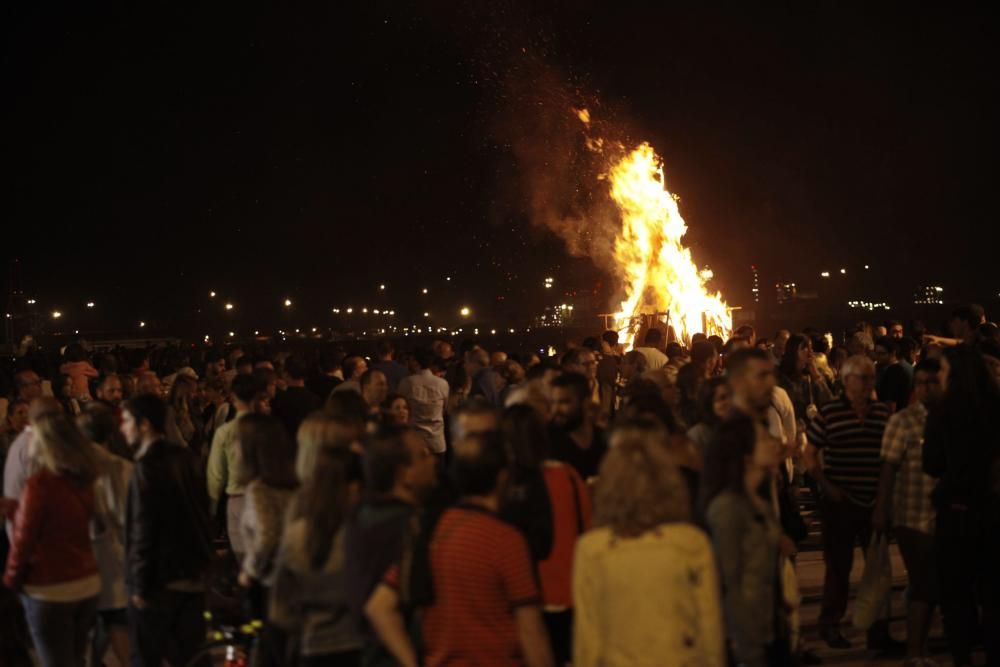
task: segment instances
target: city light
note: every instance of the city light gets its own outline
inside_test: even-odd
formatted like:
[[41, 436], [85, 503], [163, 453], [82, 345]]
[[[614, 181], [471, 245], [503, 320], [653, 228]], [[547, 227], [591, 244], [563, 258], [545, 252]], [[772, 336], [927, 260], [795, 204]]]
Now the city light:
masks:
[[86, 305], [87, 308], [93, 308], [95, 307], [95, 303], [93, 302], [87, 302]]
[[346, 309], [346, 313], [349, 314], [353, 313], [353, 308], [349, 307]]
[[286, 308], [292, 306], [292, 302], [290, 299], [286, 298], [284, 301], [284, 305]]
[[215, 291], [211, 291], [210, 294], [210, 298], [214, 298], [216, 297], [216, 293]]
[[870, 268], [871, 267], [867, 264], [865, 264], [864, 267], [865, 270], [869, 270]]
[[53, 319], [57, 319], [61, 318], [62, 314], [60, 311], [53, 311], [52, 313], [52, 317]]
[[822, 278], [829, 278], [830, 276], [830, 272], [826, 271], [825, 271], [820, 274]]
[[333, 313], [338, 314], [340, 313], [340, 309], [338, 308], [333, 308], [332, 311]]
[[235, 336], [235, 333], [231, 331], [229, 332], [228, 333], [229, 337], [231, 338]]
[[225, 306], [225, 310], [229, 311], [232, 310], [233, 310], [234, 306], [232, 303], [226, 303]]
[[366, 314], [368, 313], [368, 311], [367, 307], [364, 307], [362, 310], [363, 313]]
[[34, 305], [36, 304], [36, 300], [34, 299], [28, 299], [27, 302], [28, 305]]
[[469, 307], [462, 307], [460, 311], [460, 315], [463, 317], [467, 317], [470, 315], [471, 311]]
[[139, 327], [142, 328], [143, 328], [147, 325], [146, 324], [144, 321], [140, 321], [139, 323]]
[[379, 289], [384, 291], [386, 288], [385, 284], [380, 284]]
[[451, 281], [451, 277], [449, 275], [447, 278], [446, 276], [446, 281]]
[[544, 286], [547, 290], [553, 286], [553, 278], [549, 277], [544, 279]]
[[422, 291], [423, 294], [428, 294], [428, 290], [427, 288], [423, 288]]
[[845, 268], [841, 268], [840, 271], [841, 275], [846, 274], [846, 272], [847, 272]]
[[425, 318], [430, 316], [428, 312], [424, 312], [423, 315]]

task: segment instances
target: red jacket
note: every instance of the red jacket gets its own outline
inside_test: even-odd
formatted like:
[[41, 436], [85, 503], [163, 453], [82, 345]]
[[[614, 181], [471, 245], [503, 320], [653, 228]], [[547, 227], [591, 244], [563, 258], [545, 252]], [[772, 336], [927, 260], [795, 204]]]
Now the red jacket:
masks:
[[97, 574], [98, 570], [90, 536], [90, 522], [94, 512], [94, 493], [92, 484], [81, 485], [66, 476], [57, 475], [43, 469], [28, 479], [15, 517], [13, 537], [4, 577], [4, 584], [11, 589], [19, 589], [24, 585], [50, 585], [73, 581]]
[[592, 510], [590, 494], [587, 486], [571, 465], [546, 462], [543, 469], [545, 481], [551, 502], [553, 525], [553, 542], [549, 556], [537, 564], [544, 605], [572, 607], [572, 565], [577, 537], [591, 528]]

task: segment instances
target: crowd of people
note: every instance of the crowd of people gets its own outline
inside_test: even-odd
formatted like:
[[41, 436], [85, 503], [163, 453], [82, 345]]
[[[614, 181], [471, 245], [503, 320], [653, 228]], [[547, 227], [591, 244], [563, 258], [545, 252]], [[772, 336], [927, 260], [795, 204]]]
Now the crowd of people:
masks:
[[[265, 345], [94, 351], [74, 342], [54, 359], [35, 349], [10, 362], [0, 432], [6, 557], [0, 601], [0, 652], [6, 665], [100, 665], [110, 652], [122, 666], [194, 665], [207, 636], [206, 613], [237, 600], [242, 619], [259, 621], [250, 660], [256, 665], [455, 666], [793, 665], [819, 662], [809, 644], [850, 648], [843, 633], [855, 547], [866, 548], [874, 534], [889, 534], [897, 542], [908, 572], [906, 642], [896, 640], [885, 612], [867, 628], [866, 648], [913, 665], [929, 664], [927, 640], [938, 607], [954, 664], [968, 666], [981, 643], [991, 664], [1000, 664], [1000, 337], [978, 306], [956, 309], [947, 335], [912, 338], [900, 323], [860, 324], [840, 341], [815, 329], [763, 338], [744, 325], [729, 340], [697, 334], [686, 346], [658, 328], [640, 332], [633, 349], [623, 350], [615, 331], [568, 345], [558, 357], [492, 348], [471, 340], [402, 351], [383, 340], [370, 357], [337, 347], [290, 351]], [[818, 636], [803, 637], [798, 616], [797, 549], [811, 530], [799, 499], [810, 492], [818, 503], [825, 572]]]

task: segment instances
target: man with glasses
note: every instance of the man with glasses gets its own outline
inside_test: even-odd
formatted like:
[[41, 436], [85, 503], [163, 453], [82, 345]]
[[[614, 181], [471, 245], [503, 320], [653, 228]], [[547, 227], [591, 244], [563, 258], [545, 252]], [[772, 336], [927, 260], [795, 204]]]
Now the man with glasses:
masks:
[[[881, 449], [884, 432], [891, 413], [888, 406], [872, 399], [876, 374], [873, 362], [867, 356], [857, 355], [846, 359], [841, 371], [845, 389], [841, 397], [822, 406], [809, 426], [805, 460], [807, 469], [817, 482], [821, 493], [820, 505], [824, 545], [825, 578], [819, 625], [822, 639], [832, 648], [847, 649], [852, 645], [841, 634], [840, 625], [847, 608], [850, 575], [856, 544], [866, 549], [872, 536], [872, 516], [877, 494], [881, 465]], [[888, 621], [878, 621], [868, 631], [868, 648], [885, 653], [902, 647], [889, 636]]]

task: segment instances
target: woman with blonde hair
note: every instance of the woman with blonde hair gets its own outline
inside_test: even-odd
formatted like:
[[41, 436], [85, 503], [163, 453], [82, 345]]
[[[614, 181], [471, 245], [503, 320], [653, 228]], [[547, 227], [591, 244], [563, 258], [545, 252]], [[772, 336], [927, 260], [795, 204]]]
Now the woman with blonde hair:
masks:
[[624, 422], [612, 433], [609, 451], [603, 462], [595, 491], [595, 528], [577, 541], [573, 570], [574, 632], [574, 667], [656, 666], [690, 664], [722, 667], [726, 663], [716, 567], [710, 543], [703, 532], [689, 523], [690, 503], [688, 488], [681, 476], [668, 447], [668, 433], [653, 421]]
[[15, 518], [12, 544], [3, 581], [7, 587], [21, 592], [26, 617], [39, 658], [44, 667], [84, 666], [86, 659], [87, 637], [95, 621], [98, 595], [101, 590], [101, 581], [91, 541], [90, 526], [95, 510], [94, 483], [98, 470], [93, 447], [69, 415], [40, 415], [34, 423], [34, 433], [31, 448], [37, 471], [27, 480]]

